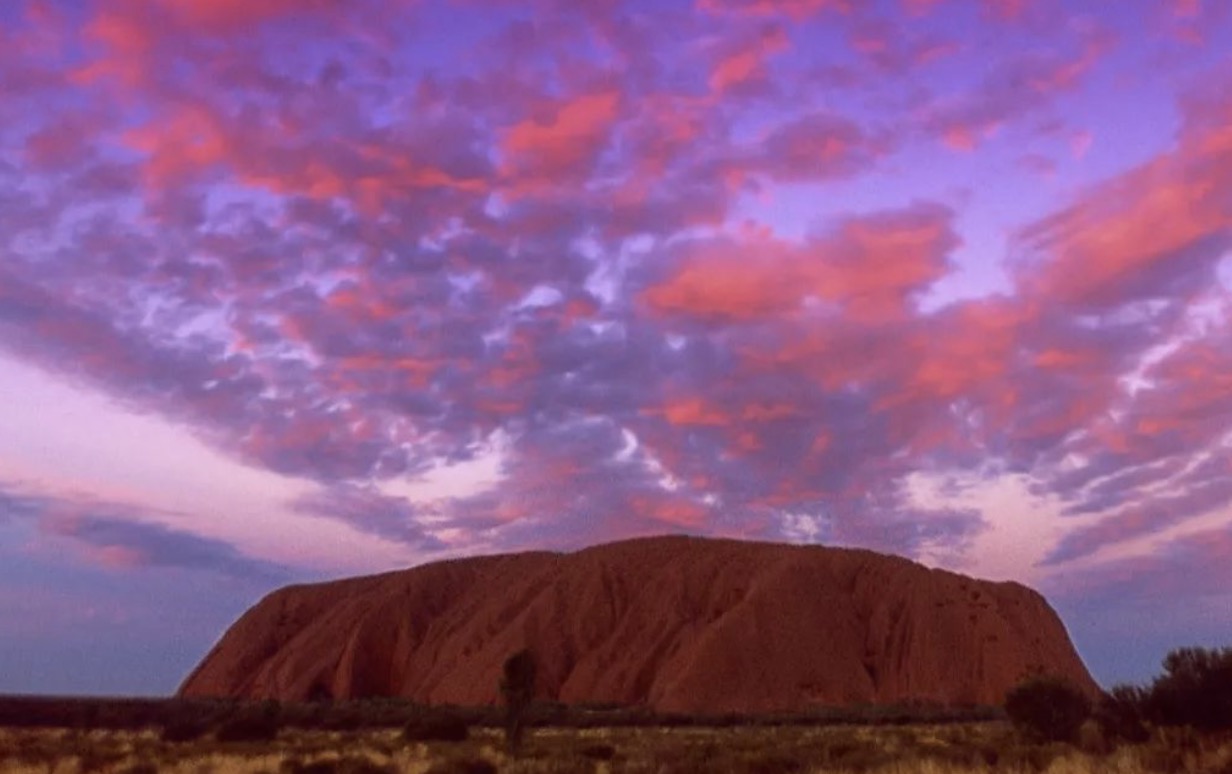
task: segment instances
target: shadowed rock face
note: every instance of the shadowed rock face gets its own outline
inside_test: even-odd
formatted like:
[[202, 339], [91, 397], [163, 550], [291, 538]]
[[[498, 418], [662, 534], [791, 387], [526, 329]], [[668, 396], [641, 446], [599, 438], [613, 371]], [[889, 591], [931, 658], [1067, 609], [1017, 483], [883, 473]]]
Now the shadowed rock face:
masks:
[[539, 659], [539, 694], [569, 703], [594, 702], [648, 705], [662, 712], [763, 712], [855, 703], [939, 702], [946, 704], [999, 704], [1007, 691], [1033, 669], [1060, 675], [1093, 692], [1097, 688], [1077, 655], [1058, 616], [1039, 594], [1019, 584], [981, 581], [868, 551], [677, 537], [629, 540], [568, 554], [530, 553], [446, 561], [382, 575], [285, 588], [270, 594], [236, 622], [181, 687], [180, 695], [292, 699], [400, 695], [424, 702], [475, 705], [497, 702], [500, 670], [506, 657], [528, 645]]

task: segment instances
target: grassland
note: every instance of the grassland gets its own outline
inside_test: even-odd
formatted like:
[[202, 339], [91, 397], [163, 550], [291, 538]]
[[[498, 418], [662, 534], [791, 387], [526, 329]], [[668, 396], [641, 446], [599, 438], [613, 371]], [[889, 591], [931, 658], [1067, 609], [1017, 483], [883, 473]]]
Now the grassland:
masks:
[[1041, 745], [1026, 743], [1004, 722], [917, 724], [785, 724], [663, 727], [643, 726], [577, 728], [545, 726], [534, 728], [519, 758], [507, 756], [500, 732], [496, 728], [474, 727], [465, 741], [409, 741], [399, 728], [332, 729], [282, 728], [272, 741], [220, 742], [213, 731], [185, 741], [168, 741], [160, 729], [9, 728], [0, 730], [0, 771], [70, 774], [77, 772], [126, 772], [130, 774], [236, 772], [376, 774], [390, 772], [417, 772], [421, 774], [486, 774], [490, 772], [573, 774], [629, 772], [639, 774], [773, 774], [777, 772], [836, 772], [902, 774], [946, 774], [1023, 772], [1136, 774], [1140, 772], [1232, 774], [1232, 738], [1204, 737], [1185, 732], [1160, 732], [1144, 744], [1115, 747], [1105, 743], [1092, 728], [1078, 745]]

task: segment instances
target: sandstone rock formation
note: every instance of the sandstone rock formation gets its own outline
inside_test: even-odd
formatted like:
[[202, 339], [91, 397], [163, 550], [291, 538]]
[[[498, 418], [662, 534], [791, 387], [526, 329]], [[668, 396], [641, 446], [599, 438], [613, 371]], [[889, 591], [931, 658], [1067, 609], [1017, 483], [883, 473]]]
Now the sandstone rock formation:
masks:
[[1039, 594], [1019, 584], [985, 582], [870, 551], [677, 537], [629, 540], [568, 554], [538, 552], [445, 561], [389, 574], [278, 589], [241, 617], [182, 685], [180, 695], [291, 699], [401, 695], [428, 703], [487, 704], [497, 700], [499, 671], [506, 656], [528, 645], [539, 658], [539, 695], [570, 703], [594, 702], [647, 705], [661, 711], [720, 713], [800, 710], [819, 705], [924, 701], [951, 704], [996, 704], [1030, 670], [1061, 675], [1092, 692], [1096, 688], [1055, 613]]

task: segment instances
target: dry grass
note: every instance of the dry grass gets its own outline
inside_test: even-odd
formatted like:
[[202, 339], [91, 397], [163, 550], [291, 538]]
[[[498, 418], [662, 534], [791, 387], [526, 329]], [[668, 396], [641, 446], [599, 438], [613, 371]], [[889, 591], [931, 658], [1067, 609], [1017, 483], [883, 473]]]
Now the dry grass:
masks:
[[398, 730], [341, 731], [284, 730], [275, 742], [218, 742], [209, 736], [183, 743], [164, 742], [156, 732], [16, 729], [0, 730], [0, 771], [58, 774], [109, 772], [195, 774], [230, 772], [378, 774], [385, 771], [424, 774], [485, 774], [492, 771], [519, 774], [761, 774], [827, 772], [839, 774], [986, 774], [1044, 772], [1051, 774], [1232, 774], [1232, 739], [1217, 740], [1179, 733], [1159, 734], [1147, 744], [1111, 750], [1089, 734], [1079, 746], [1026, 744], [1002, 723], [901, 726], [812, 726], [697, 728], [536, 729], [529, 734], [522, 757], [512, 759], [504, 753], [501, 736], [491, 729], [474, 729], [466, 742], [408, 742]]

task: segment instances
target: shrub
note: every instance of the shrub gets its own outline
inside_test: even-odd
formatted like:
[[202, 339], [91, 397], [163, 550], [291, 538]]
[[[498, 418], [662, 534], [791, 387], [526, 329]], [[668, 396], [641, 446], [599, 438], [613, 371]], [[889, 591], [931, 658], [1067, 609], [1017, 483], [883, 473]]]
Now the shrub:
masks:
[[1200, 752], [1201, 743], [1197, 731], [1189, 727], [1182, 728], [1165, 728], [1148, 744], [1143, 746], [1138, 754], [1144, 770], [1161, 774], [1180, 774], [1193, 771]]
[[1075, 740], [1083, 723], [1091, 715], [1091, 702], [1083, 692], [1062, 678], [1042, 676], [1029, 679], [1010, 691], [1006, 698], [1005, 709], [1011, 722], [1020, 732], [1036, 741], [1055, 742], [1071, 742]]
[[581, 755], [592, 760], [605, 761], [609, 761], [613, 760], [616, 754], [616, 750], [613, 745], [605, 743], [593, 743], [585, 746], [579, 751]]
[[1154, 680], [1145, 699], [1145, 716], [1152, 722], [1165, 726], [1189, 726], [1202, 731], [1232, 730], [1232, 648], [1213, 650], [1198, 648], [1181, 648], [1169, 653], [1163, 663], [1165, 673]]
[[167, 723], [162, 727], [160, 737], [162, 741], [170, 743], [182, 743], [194, 741], [206, 735], [209, 731], [210, 727], [208, 723], [200, 719], [178, 719]]
[[1118, 740], [1112, 738], [1106, 733], [1099, 722], [1092, 720], [1088, 720], [1081, 727], [1077, 736], [1076, 745], [1079, 750], [1090, 756], [1107, 756], [1116, 750]]
[[214, 735], [219, 742], [267, 742], [276, 739], [281, 726], [278, 705], [273, 702], [266, 702], [257, 711], [244, 711], [221, 724]]
[[404, 727], [402, 731], [403, 738], [408, 741], [421, 742], [434, 741], [457, 742], [466, 741], [469, 736], [469, 729], [466, 723], [462, 718], [447, 714], [431, 714], [426, 716], [412, 718]]
[[1147, 696], [1147, 691], [1141, 687], [1129, 685], [1117, 685], [1100, 698], [1095, 708], [1094, 717], [1107, 741], [1116, 743], [1125, 742], [1137, 744], [1149, 740], [1150, 734], [1145, 722], [1144, 714]]

